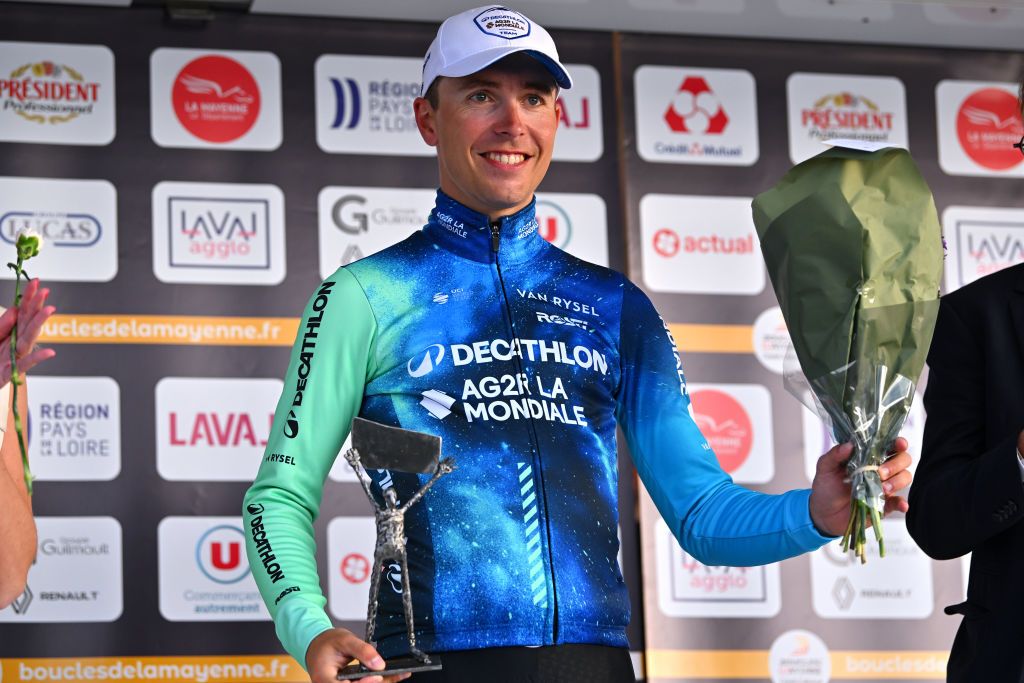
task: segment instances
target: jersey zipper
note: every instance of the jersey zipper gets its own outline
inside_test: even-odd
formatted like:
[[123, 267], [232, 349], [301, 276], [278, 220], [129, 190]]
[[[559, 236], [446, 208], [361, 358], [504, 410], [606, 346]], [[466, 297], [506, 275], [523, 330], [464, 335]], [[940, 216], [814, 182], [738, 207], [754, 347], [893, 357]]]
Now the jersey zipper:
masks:
[[[552, 554], [552, 544], [551, 523], [544, 479], [544, 473], [534, 419], [530, 417], [529, 422], [531, 443], [538, 465], [536, 469], [538, 476], [537, 484], [544, 507], [544, 526], [546, 538], [549, 572], [551, 580], [552, 596], [552, 642], [557, 645], [559, 641], [558, 604], [557, 591], [555, 580], [554, 564]], [[513, 339], [518, 339], [515, 324], [505, 286], [499, 259], [501, 220], [490, 222], [492, 252], [497, 273], [501, 294]], [[518, 374], [525, 375], [521, 356], [512, 356]]]

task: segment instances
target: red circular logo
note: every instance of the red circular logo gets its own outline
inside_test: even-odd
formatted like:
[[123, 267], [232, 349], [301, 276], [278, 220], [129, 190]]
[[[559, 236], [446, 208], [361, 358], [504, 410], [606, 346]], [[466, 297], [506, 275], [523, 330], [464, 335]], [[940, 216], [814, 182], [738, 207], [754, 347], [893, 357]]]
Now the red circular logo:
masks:
[[701, 389], [690, 394], [698, 426], [717, 456], [720, 464], [726, 472], [733, 473], [746, 462], [751, 452], [753, 437], [753, 429], [751, 421], [746, 411], [738, 401], [725, 392], [709, 389]]
[[340, 565], [341, 577], [350, 583], [356, 584], [364, 582], [370, 576], [371, 565], [370, 561], [363, 555], [356, 553], [350, 553], [343, 558]]
[[1024, 135], [1024, 131], [1016, 97], [1007, 91], [996, 88], [984, 88], [973, 93], [965, 99], [958, 112], [956, 121], [957, 133], [962, 148], [973, 161], [986, 168], [999, 171], [1009, 169], [1021, 163], [1024, 158], [1013, 146]]
[[656, 252], [663, 257], [670, 258], [674, 256], [679, 252], [680, 246], [680, 239], [676, 233], [670, 229], [664, 228], [658, 230], [653, 237], [653, 246]]
[[186, 65], [178, 74], [172, 88], [172, 100], [175, 112], [182, 125], [195, 136], [208, 142], [221, 143], [233, 141], [243, 136], [254, 126], [260, 110], [260, 95], [258, 85], [249, 71], [240, 63], [227, 57], [210, 55], [198, 58]]

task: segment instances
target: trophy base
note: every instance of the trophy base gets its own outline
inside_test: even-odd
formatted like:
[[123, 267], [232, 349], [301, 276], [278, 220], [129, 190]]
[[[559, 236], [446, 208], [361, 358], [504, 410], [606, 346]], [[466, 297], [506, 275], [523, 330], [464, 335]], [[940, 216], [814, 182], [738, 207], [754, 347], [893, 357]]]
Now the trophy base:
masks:
[[441, 670], [442, 666], [440, 659], [437, 655], [432, 655], [429, 663], [425, 663], [412, 656], [400, 657], [387, 660], [386, 668], [382, 670], [369, 670], [358, 664], [349, 665], [339, 670], [337, 680], [357, 680], [372, 676], [387, 676], [405, 673], [412, 673]]

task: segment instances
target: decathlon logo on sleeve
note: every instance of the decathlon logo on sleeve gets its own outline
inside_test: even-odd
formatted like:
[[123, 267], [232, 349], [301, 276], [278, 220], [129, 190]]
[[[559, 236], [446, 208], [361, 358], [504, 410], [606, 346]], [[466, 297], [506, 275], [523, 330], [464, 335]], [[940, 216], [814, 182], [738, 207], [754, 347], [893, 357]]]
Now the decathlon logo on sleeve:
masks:
[[322, 55], [315, 64], [316, 134], [318, 144], [323, 151], [336, 153], [412, 156], [432, 156], [436, 151], [424, 142], [419, 134], [413, 110], [413, 103], [421, 88], [421, 60], [413, 58], [335, 55]]
[[282, 142], [282, 112], [280, 62], [275, 54], [268, 52], [234, 51], [209, 51], [174, 48], [159, 48], [152, 53], [150, 60], [151, 88], [151, 132], [154, 142], [163, 147], [242, 149], [267, 151], [277, 149]]
[[0, 141], [85, 145], [108, 145], [115, 137], [115, 98], [114, 55], [106, 46], [16, 42], [0, 42]]
[[[4, 177], [0, 180], [0, 239], [12, 249], [19, 232], [32, 228], [44, 237], [47, 245], [32, 262], [30, 271], [33, 276], [52, 281], [108, 282], [114, 278], [118, 269], [117, 193], [115, 187], [106, 180], [81, 180]], [[13, 280], [13, 270], [4, 268], [0, 278]]]

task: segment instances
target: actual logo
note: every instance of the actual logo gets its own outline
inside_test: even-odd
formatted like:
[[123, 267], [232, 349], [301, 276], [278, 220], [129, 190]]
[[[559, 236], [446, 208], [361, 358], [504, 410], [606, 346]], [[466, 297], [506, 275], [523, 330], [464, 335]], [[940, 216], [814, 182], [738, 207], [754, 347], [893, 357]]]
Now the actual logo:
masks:
[[[113, 279], [117, 272], [117, 199], [115, 186], [106, 181], [0, 177], [0, 240], [12, 246], [19, 232], [32, 228], [43, 236], [48, 246], [32, 261], [31, 275], [47, 280], [104, 282]], [[0, 278], [11, 279], [14, 273], [6, 268]]]
[[763, 291], [766, 278], [755, 229], [750, 213], [750, 199], [738, 197], [714, 197], [649, 194], [640, 199], [641, 238], [642, 242], [641, 260], [644, 283], [655, 292], [756, 295]]
[[748, 71], [643, 65], [634, 74], [636, 99], [637, 150], [642, 159], [653, 162], [728, 165], [751, 165], [759, 158], [755, 81]]
[[114, 56], [106, 46], [13, 42], [0, 42], [0, 140], [60, 144], [107, 145], [113, 140], [115, 132]]
[[794, 73], [787, 80], [788, 120], [790, 155], [795, 164], [826, 150], [822, 142], [831, 139], [849, 139], [898, 147], [907, 147], [908, 141], [905, 90], [899, 78], [835, 74]]
[[161, 281], [182, 283], [270, 285], [280, 283], [285, 276], [284, 199], [282, 191], [274, 185], [208, 183], [160, 182], [153, 190], [153, 232], [154, 272]]
[[211, 52], [190, 49], [160, 48], [151, 54], [151, 104], [152, 134], [155, 142], [161, 146], [266, 150], [276, 149], [281, 143], [281, 109], [280, 64], [276, 56], [268, 52], [223, 51]]
[[1024, 136], [1024, 129], [1017, 99], [1017, 85], [1009, 83], [1000, 83], [946, 80], [939, 83], [936, 89], [936, 99], [940, 166], [946, 173], [954, 175], [979, 175], [1008, 177], [1024, 177], [1024, 156], [1012, 146]]

